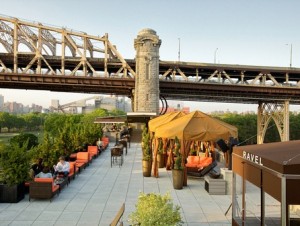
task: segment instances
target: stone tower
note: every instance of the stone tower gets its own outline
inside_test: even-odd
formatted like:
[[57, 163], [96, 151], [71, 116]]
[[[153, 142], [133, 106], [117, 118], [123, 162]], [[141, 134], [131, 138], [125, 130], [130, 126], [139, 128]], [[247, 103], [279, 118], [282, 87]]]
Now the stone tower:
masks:
[[134, 102], [134, 112], [144, 112], [159, 113], [159, 50], [161, 43], [161, 41], [154, 30], [150, 29], [144, 29], [139, 32], [137, 37], [134, 41], [134, 45], [136, 52], [136, 76], [135, 81]]

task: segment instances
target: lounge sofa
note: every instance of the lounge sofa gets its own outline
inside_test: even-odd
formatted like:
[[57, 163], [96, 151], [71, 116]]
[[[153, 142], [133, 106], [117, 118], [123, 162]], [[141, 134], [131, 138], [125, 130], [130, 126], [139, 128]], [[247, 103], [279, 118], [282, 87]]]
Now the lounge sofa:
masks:
[[104, 150], [108, 147], [109, 143], [109, 138], [107, 137], [102, 137], [101, 139], [103, 148]]
[[79, 152], [77, 153], [76, 162], [76, 166], [80, 168], [80, 171], [83, 167], [84, 168], [89, 164], [90, 160], [90, 156], [88, 152]]
[[75, 177], [75, 176], [78, 171], [77, 167], [76, 166], [76, 162], [69, 162], [70, 166], [70, 170], [68, 176], [68, 180], [69, 184], [72, 178], [74, 181]]
[[98, 147], [96, 146], [88, 146], [88, 153], [89, 153], [91, 158], [96, 158], [98, 155]]
[[[189, 156], [187, 160], [186, 166], [188, 175], [202, 177], [209, 173], [216, 167], [217, 167], [217, 162], [212, 159], [211, 157], [193, 156]], [[215, 178], [216, 178], [220, 175], [218, 175], [216, 173]]]
[[50, 199], [50, 202], [54, 196], [55, 195], [59, 193], [59, 185], [56, 185], [53, 178], [34, 178], [34, 181], [31, 181], [29, 187], [29, 202], [32, 198], [35, 199]]
[[211, 157], [193, 156], [188, 156], [186, 165], [187, 169], [187, 171], [193, 171], [195, 172], [200, 171], [211, 164], [212, 163], [212, 159]]

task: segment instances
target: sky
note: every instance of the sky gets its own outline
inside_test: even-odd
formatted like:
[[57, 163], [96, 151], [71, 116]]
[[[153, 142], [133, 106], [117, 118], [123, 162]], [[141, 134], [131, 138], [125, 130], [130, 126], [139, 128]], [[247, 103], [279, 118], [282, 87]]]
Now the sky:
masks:
[[[188, 0], [154, 0], [150, 1], [144, 0], [88, 0], [84, 1], [78, 0], [53, 0], [49, 1], [33, 0], [11, 0], [1, 2], [1, 14], [7, 16], [14, 17], [24, 20], [33, 21], [57, 27], [62, 27], [85, 32], [91, 35], [97, 35], [101, 36], [108, 32], [109, 39], [117, 48], [124, 58], [135, 58], [134, 41], [139, 31], [145, 28], [150, 28], [155, 30], [162, 41], [160, 49], [160, 60], [178, 61], [179, 42], [180, 39], [180, 61], [213, 63], [215, 58], [217, 63], [229, 64], [289, 67], [291, 59], [292, 59], [292, 67], [300, 67], [300, 1], [296, 0]], [[30, 106], [32, 102], [49, 108], [52, 99], [60, 99], [60, 105], [90, 96], [95, 94], [81, 94], [59, 93], [43, 91], [0, 89], [0, 93], [5, 97], [5, 101], [15, 101]], [[205, 102], [185, 102], [184, 106], [190, 106], [192, 110], [200, 110], [206, 112], [218, 110], [224, 110], [244, 112], [257, 110], [257, 105]], [[291, 106], [290, 110], [300, 111], [300, 106]], [[290, 56], [292, 44], [292, 58]]]

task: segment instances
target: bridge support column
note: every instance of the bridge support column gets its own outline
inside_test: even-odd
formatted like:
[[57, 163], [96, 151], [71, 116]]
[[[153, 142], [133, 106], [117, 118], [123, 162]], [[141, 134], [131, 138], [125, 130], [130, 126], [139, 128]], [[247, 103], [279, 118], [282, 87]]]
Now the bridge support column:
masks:
[[282, 141], [288, 141], [289, 139], [289, 101], [283, 101], [285, 102], [280, 102], [264, 103], [260, 102], [258, 107], [257, 122], [257, 144], [262, 144], [264, 140], [265, 135], [268, 128], [269, 122], [273, 119], [278, 130], [281, 140]]
[[161, 41], [154, 30], [150, 29], [144, 29], [139, 32], [137, 37], [134, 41], [134, 46], [136, 50], [136, 75], [135, 79], [134, 104], [134, 112], [150, 112], [158, 114], [159, 110], [159, 48], [161, 44]]

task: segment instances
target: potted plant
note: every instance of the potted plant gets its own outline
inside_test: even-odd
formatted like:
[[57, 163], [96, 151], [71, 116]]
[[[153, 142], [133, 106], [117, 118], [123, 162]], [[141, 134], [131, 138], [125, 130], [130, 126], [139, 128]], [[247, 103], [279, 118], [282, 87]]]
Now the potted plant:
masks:
[[176, 136], [175, 139], [175, 156], [175, 161], [174, 166], [172, 170], [173, 185], [174, 189], [182, 189], [183, 187], [183, 177], [184, 175], [182, 163], [182, 156], [180, 152], [180, 142], [178, 138]]
[[157, 159], [159, 168], [163, 168], [165, 166], [164, 161], [164, 154], [163, 143], [161, 138], [159, 138], [158, 141], [159, 142], [158, 146], [158, 150]]
[[142, 159], [143, 169], [143, 176], [145, 177], [149, 177], [151, 176], [152, 162], [152, 154], [150, 140], [150, 135], [146, 126], [145, 126], [143, 130], [142, 137], [142, 151], [143, 155]]
[[180, 212], [180, 208], [178, 205], [174, 205], [169, 193], [164, 195], [153, 193], [146, 194], [144, 193], [140, 193], [136, 206], [136, 210], [130, 214], [128, 219], [131, 224], [134, 225], [170, 225], [168, 226], [182, 225], [183, 221], [182, 223]]
[[28, 141], [21, 147], [16, 143], [8, 145], [2, 145], [0, 148], [0, 162], [1, 176], [0, 181], [1, 179], [0, 186], [0, 202], [14, 203], [18, 202], [24, 198], [25, 189], [24, 182], [28, 180], [29, 176], [30, 165], [31, 153], [27, 149]]

